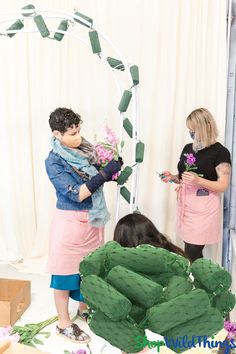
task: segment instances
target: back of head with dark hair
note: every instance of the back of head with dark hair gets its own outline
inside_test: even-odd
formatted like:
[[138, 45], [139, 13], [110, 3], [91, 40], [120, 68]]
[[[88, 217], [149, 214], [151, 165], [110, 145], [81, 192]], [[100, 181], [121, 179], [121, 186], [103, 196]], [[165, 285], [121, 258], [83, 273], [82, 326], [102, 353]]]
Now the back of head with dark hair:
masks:
[[160, 247], [180, 255], [187, 257], [182, 249], [178, 247], [173, 244], [161, 233], [157, 229], [152, 222], [148, 218], [141, 214], [133, 213], [135, 214], [129, 214], [120, 219], [117, 224], [115, 228], [114, 235], [114, 240], [124, 247], [135, 247], [142, 244], [148, 244], [156, 247]]
[[50, 114], [49, 123], [51, 130], [54, 131], [56, 130], [63, 134], [66, 132], [68, 128], [69, 128], [75, 124], [76, 126], [82, 122], [80, 115], [76, 113], [70, 109], [66, 108], [57, 108]]

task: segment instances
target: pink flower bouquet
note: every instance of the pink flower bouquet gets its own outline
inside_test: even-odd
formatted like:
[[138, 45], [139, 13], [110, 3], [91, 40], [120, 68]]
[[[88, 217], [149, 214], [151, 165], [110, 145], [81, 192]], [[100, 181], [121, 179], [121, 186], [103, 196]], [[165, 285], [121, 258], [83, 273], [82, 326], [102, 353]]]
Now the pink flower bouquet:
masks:
[[[94, 146], [98, 157], [98, 162], [102, 169], [103, 168], [113, 159], [118, 161], [119, 155], [119, 150], [118, 146], [119, 142], [119, 139], [113, 131], [113, 130], [109, 128], [105, 123], [102, 129], [102, 133], [104, 140], [104, 142], [95, 142]], [[112, 176], [112, 180], [116, 180], [119, 174], [118, 172], [117, 174], [116, 174]], [[123, 147], [123, 141], [120, 146]]]

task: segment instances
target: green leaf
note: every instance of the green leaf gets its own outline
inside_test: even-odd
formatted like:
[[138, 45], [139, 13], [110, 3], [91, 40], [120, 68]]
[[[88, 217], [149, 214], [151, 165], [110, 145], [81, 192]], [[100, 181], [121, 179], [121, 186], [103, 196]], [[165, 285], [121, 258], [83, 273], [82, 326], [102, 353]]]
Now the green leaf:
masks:
[[125, 143], [123, 139], [120, 144], [122, 150], [122, 148], [123, 148]]
[[71, 352], [67, 350], [64, 350], [64, 354], [71, 354]]
[[44, 335], [44, 338], [49, 338], [50, 336], [50, 332], [39, 332], [38, 334], [40, 335]]
[[28, 346], [36, 348], [36, 346], [31, 342], [24, 342], [26, 343], [22, 343]]
[[44, 344], [43, 341], [40, 340], [35, 337], [33, 340], [34, 343], [37, 344], [43, 345]]

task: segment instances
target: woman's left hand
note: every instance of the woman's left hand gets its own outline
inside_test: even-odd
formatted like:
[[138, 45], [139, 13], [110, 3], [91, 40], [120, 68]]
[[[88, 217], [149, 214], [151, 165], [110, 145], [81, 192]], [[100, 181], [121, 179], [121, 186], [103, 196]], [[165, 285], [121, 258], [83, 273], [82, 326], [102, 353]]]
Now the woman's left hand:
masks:
[[182, 182], [188, 184], [199, 184], [199, 176], [195, 173], [191, 172], [187, 172], [185, 171], [182, 175]]

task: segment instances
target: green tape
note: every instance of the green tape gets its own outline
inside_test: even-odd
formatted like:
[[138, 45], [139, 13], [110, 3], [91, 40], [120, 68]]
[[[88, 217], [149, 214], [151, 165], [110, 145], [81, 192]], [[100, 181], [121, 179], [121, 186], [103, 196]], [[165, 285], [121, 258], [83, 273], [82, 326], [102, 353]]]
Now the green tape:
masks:
[[[68, 21], [66, 20], [62, 20], [59, 25], [58, 28], [58, 30], [67, 31], [68, 27]], [[63, 39], [64, 35], [64, 34], [56, 32], [54, 35], [54, 39], [58, 41], [61, 41]]]
[[38, 15], [34, 17], [34, 21], [40, 33], [43, 38], [47, 37], [51, 34], [50, 33], [42, 16], [40, 15]]
[[137, 65], [134, 65], [130, 67], [130, 72], [132, 77], [133, 83], [134, 86], [138, 84], [139, 84], [139, 70]]
[[91, 31], [89, 31], [89, 36], [92, 49], [92, 50], [94, 54], [98, 54], [101, 53], [102, 50], [101, 49], [100, 43], [97, 31], [93, 30]]
[[132, 92], [128, 90], [125, 90], [123, 93], [121, 100], [119, 104], [118, 110], [121, 112], [126, 112], [127, 109], [129, 104], [132, 97]]
[[110, 66], [115, 69], [119, 70], [124, 71], [125, 69], [124, 65], [121, 60], [116, 59], [111, 57], [107, 57], [107, 60]]
[[[10, 30], [8, 31], [13, 30], [19, 30], [23, 28], [24, 26], [23, 22], [20, 20], [18, 20], [12, 24], [8, 29], [7, 27], [7, 31]], [[7, 34], [10, 38], [14, 36], [17, 33], [10, 33], [8, 34]]]
[[120, 174], [117, 180], [117, 182], [119, 185], [123, 185], [128, 179], [130, 175], [131, 175], [133, 170], [132, 167], [126, 166], [122, 172]]
[[74, 20], [79, 23], [87, 27], [91, 27], [93, 24], [93, 19], [79, 12], [75, 12], [74, 15], [78, 16], [87, 21], [91, 24], [90, 25], [86, 24], [77, 18], [74, 17]]
[[129, 190], [124, 186], [122, 186], [120, 190], [120, 193], [127, 202], [130, 203], [130, 200], [131, 196]]
[[22, 6], [22, 10], [32, 10], [31, 12], [25, 13], [22, 11], [22, 15], [26, 17], [33, 15], [35, 13], [35, 9], [34, 5], [30, 4], [28, 5], [27, 5], [23, 7]]
[[131, 139], [133, 136], [133, 128], [132, 124], [128, 118], [125, 118], [123, 121], [123, 127], [127, 133], [130, 137]]
[[144, 150], [145, 146], [144, 143], [140, 142], [139, 141], [136, 145], [136, 157], [135, 161], [139, 163], [143, 162], [144, 154]]

